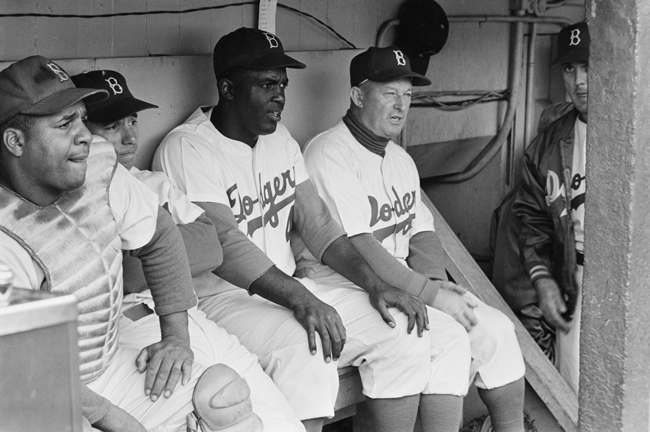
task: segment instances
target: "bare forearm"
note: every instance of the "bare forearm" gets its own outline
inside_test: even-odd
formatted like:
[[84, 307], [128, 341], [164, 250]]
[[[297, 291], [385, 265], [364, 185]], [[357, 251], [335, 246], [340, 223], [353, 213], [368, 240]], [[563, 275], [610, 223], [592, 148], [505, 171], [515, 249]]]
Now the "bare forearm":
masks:
[[273, 265], [269, 270], [268, 270], [259, 278], [250, 285], [250, 292], [258, 295], [270, 301], [287, 308], [292, 309], [299, 304], [303, 304], [308, 300], [314, 300], [313, 294], [306, 289], [301, 283], [288, 276]]
[[159, 316], [159, 320], [162, 338], [171, 337], [175, 337], [186, 342], [189, 346], [190, 337], [189, 339], [188, 322], [188, 315], [186, 311], [182, 311], [175, 313]]

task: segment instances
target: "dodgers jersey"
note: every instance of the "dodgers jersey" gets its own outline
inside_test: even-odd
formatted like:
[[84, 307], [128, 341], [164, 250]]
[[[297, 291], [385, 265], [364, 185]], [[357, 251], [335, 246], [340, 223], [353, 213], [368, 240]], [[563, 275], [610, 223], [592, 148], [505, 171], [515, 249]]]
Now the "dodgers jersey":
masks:
[[434, 230], [433, 217], [421, 200], [419, 180], [416, 167], [412, 159], [403, 149], [389, 141], [383, 158], [360, 145], [341, 119], [334, 127], [312, 139], [305, 148], [304, 157], [310, 176], [320, 195], [327, 204], [333, 216], [350, 237], [360, 234], [370, 233], [382, 244], [385, 249], [405, 266], [409, 251], [410, 238], [417, 233]]
[[296, 186], [308, 179], [300, 147], [283, 125], [279, 124], [273, 134], [261, 136], [253, 148], [242, 142], [230, 139], [221, 134], [210, 121], [211, 109], [204, 112], [203, 108], [198, 108], [185, 123], [172, 130], [163, 141], [154, 158], [154, 167], [165, 171], [171, 180], [194, 202], [209, 202], [226, 205], [232, 212], [241, 231], [272, 260], [277, 267], [291, 277], [296, 266], [289, 242]]

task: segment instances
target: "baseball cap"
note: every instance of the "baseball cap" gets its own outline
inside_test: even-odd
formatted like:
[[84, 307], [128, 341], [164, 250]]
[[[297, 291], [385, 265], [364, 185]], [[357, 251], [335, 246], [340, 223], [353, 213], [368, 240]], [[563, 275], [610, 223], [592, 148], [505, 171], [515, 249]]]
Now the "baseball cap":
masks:
[[385, 48], [372, 47], [352, 59], [350, 66], [350, 70], [351, 86], [357, 86], [367, 80], [379, 82], [386, 82], [396, 80], [402, 78], [410, 78], [414, 86], [425, 86], [431, 84], [431, 81], [426, 77], [411, 70], [410, 63], [408, 56], [395, 46], [383, 47]]
[[261, 432], [264, 428], [261, 420], [252, 410], [252, 403], [250, 397], [250, 389], [247, 383], [235, 370], [224, 364], [215, 364], [204, 371], [195, 386], [192, 400], [195, 410], [190, 416], [194, 417], [194, 421], [199, 424], [201, 432]]
[[558, 34], [557, 41], [557, 56], [552, 64], [558, 64], [576, 62], [589, 62], [589, 53], [590, 37], [588, 27], [586, 21], [563, 27]]
[[307, 66], [285, 54], [282, 44], [279, 38], [271, 33], [251, 28], [240, 28], [220, 38], [215, 46], [213, 54], [213, 63], [215, 76], [219, 77], [222, 73], [234, 67], [241, 67], [251, 69], [268, 69], [282, 67], [302, 69]]
[[50, 115], [93, 95], [95, 99], [102, 99], [106, 97], [106, 91], [97, 89], [77, 88], [63, 68], [51, 60], [41, 56], [31, 56], [15, 63], [0, 72], [0, 125], [19, 114], [38, 115]]
[[128, 87], [124, 76], [118, 72], [111, 70], [97, 70], [76, 75], [72, 77], [73, 82], [79, 87], [83, 87], [103, 90], [108, 93], [108, 97], [101, 101], [91, 101], [86, 103], [87, 114], [90, 121], [106, 124], [112, 123], [128, 116], [133, 113], [152, 108], [158, 108], [158, 106], [141, 100], [134, 97]]

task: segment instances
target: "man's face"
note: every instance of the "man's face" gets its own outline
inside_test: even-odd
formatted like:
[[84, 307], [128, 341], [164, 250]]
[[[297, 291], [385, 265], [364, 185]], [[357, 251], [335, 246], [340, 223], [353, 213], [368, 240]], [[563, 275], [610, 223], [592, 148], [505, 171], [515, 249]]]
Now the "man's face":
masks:
[[363, 98], [363, 104], [360, 110], [360, 117], [363, 124], [367, 127], [375, 134], [383, 138], [392, 138], [399, 135], [405, 124], [408, 111], [411, 103], [412, 85], [409, 79], [402, 79], [386, 83], [372, 82], [368, 82], [362, 86]]
[[582, 119], [586, 121], [588, 104], [588, 63], [584, 62], [576, 62], [572, 63], [566, 63], [562, 64], [562, 69], [565, 88], [574, 105], [581, 115]]
[[28, 175], [32, 182], [31, 187], [53, 199], [57, 198], [66, 192], [82, 186], [85, 180], [89, 147], [92, 138], [91, 134], [84, 124], [85, 116], [85, 108], [82, 101], [55, 114], [36, 118], [33, 126], [25, 135], [25, 141], [19, 163], [22, 170]]
[[104, 124], [88, 121], [87, 126], [92, 133], [100, 136], [113, 145], [117, 153], [119, 162], [128, 170], [132, 168], [135, 161], [136, 153], [138, 145], [139, 131], [137, 121], [137, 113], [136, 113], [110, 124]]
[[285, 91], [288, 81], [285, 68], [276, 68], [267, 70], [249, 70], [235, 86], [233, 104], [233, 108], [237, 113], [239, 133], [242, 141], [253, 145], [259, 135], [266, 135], [275, 132], [285, 104]]

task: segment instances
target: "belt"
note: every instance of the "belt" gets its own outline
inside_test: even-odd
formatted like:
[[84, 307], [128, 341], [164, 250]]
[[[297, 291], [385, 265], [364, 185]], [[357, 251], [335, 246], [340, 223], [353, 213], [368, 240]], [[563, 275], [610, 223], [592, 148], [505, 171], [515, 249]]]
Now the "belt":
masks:
[[123, 313], [125, 316], [133, 321], [138, 321], [138, 320], [147, 316], [153, 313], [153, 310], [144, 303], [139, 303], [125, 311]]
[[582, 252], [576, 251], [576, 261], [577, 265], [584, 266], [584, 252]]

